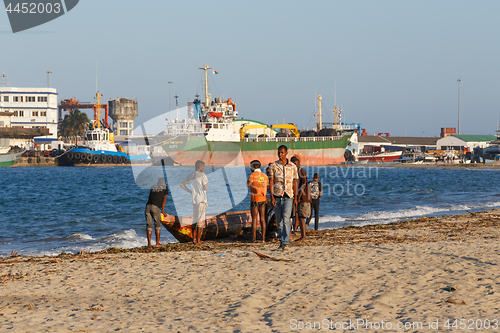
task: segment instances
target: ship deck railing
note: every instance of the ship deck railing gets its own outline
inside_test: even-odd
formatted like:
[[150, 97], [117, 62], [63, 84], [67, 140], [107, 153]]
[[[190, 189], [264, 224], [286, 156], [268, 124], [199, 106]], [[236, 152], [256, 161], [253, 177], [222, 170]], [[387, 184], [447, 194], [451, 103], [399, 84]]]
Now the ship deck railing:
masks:
[[323, 141], [335, 141], [340, 140], [344, 137], [342, 136], [324, 136], [320, 137], [276, 137], [270, 138], [271, 137], [250, 138], [246, 138], [242, 140], [245, 142], [300, 142]]

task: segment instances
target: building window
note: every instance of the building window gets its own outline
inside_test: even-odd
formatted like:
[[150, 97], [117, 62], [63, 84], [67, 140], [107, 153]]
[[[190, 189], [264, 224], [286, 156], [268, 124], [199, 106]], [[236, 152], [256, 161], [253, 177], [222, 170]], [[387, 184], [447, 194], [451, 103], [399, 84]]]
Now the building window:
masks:
[[133, 122], [129, 122], [129, 126], [127, 127], [132, 128], [133, 128]]
[[32, 111], [32, 116], [34, 117], [38, 117], [38, 113], [40, 112], [37, 111]]
[[129, 131], [125, 130], [120, 130], [120, 135], [127, 135], [127, 132]]
[[120, 127], [123, 128], [127, 128], [127, 122], [120, 122]]
[[41, 111], [40, 114], [40, 116], [45, 117], [47, 116], [47, 112], [45, 111]]
[[19, 101], [19, 97], [18, 96], [14, 96], [13, 99], [14, 102], [18, 102]]
[[4, 126], [4, 121], [0, 121], [0, 127], [4, 127], [5, 125]]
[[19, 117], [24, 117], [24, 111], [22, 110], [20, 111], [19, 112]]
[[26, 96], [26, 102], [35, 102], [35, 97], [33, 96]]
[[47, 102], [47, 97], [39, 96], [38, 95], [37, 101], [40, 102]]
[[4, 102], [9, 102], [9, 96], [4, 96], [3, 100], [4, 98]]

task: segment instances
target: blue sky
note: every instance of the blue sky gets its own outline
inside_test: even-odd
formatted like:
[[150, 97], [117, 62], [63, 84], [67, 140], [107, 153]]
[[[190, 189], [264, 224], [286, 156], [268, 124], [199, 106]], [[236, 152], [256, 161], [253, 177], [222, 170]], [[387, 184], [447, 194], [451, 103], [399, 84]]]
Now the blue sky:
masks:
[[55, 20], [24, 32], [12, 34], [6, 13], [0, 14], [0, 71], [8, 75], [12, 86], [27, 87], [46, 86], [48, 68], [52, 71], [51, 86], [57, 89], [60, 99], [74, 97], [82, 101], [92, 101], [95, 94], [96, 63], [98, 63], [98, 88], [105, 99], [118, 97], [137, 98], [139, 102], [137, 125], [168, 111], [169, 89], [167, 82], [172, 79], [172, 95], [178, 94], [180, 107], [203, 91], [201, 85], [202, 71], [197, 68], [207, 63], [220, 73], [211, 77], [212, 96], [230, 97], [236, 101], [240, 116], [268, 123], [294, 122], [301, 128], [314, 127], [315, 94], [322, 94], [324, 121], [331, 120], [336, 81], [337, 104], [343, 108], [346, 122], [361, 123], [368, 133], [390, 132], [392, 136], [438, 136], [442, 127], [457, 127], [458, 94], [457, 79], [461, 77], [461, 131], [465, 134], [496, 134], [500, 115], [500, 68], [499, 1], [334, 1], [178, 1], [82, 0], [73, 10]]

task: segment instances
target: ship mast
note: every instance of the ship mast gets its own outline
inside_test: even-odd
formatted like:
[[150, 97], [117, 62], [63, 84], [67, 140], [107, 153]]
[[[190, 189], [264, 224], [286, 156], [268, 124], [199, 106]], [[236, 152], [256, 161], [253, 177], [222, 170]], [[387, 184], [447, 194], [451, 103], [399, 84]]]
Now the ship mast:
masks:
[[97, 90], [96, 95], [97, 100], [96, 111], [96, 119], [95, 119], [97, 124], [97, 128], [100, 128], [100, 118], [101, 100], [101, 96], [102, 96]]
[[335, 120], [334, 125], [334, 129], [338, 129], [338, 112], [337, 107], [335, 104], [334, 112], [334, 116]]
[[204, 70], [204, 74], [205, 96], [205, 107], [208, 108], [210, 104], [210, 101], [208, 95], [208, 88], [207, 71], [208, 69], [212, 69], [212, 67], [210, 67], [207, 65], [202, 66], [204, 67], [198, 68]]
[[318, 96], [318, 120], [317, 129], [319, 132], [322, 128], [322, 115], [321, 111], [322, 109], [321, 102], [322, 98], [320, 94]]

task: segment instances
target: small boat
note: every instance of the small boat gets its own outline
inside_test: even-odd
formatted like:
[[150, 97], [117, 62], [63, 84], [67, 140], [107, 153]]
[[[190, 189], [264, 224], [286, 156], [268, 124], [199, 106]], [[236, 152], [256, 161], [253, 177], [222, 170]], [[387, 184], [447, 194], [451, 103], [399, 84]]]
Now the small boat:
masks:
[[409, 163], [417, 163], [418, 161], [418, 164], [425, 162], [435, 162], [436, 158], [433, 154], [416, 151], [407, 151], [402, 154], [400, 158], [392, 160], [394, 161], [392, 162]]
[[400, 158], [402, 154], [402, 151], [394, 151], [386, 152], [388, 151], [384, 152], [380, 152], [371, 154], [366, 154], [360, 155], [357, 157], [359, 161], [363, 161], [365, 160], [371, 162], [391, 162], [395, 160]]
[[[252, 228], [252, 220], [250, 210], [245, 211], [228, 212], [214, 216], [206, 216], [206, 226], [203, 231], [201, 239], [204, 240], [209, 240], [218, 238], [222, 238], [230, 236], [236, 236], [242, 234], [245, 228]], [[180, 217], [167, 214], [163, 219], [162, 224], [179, 242], [184, 243], [192, 242], [193, 240], [192, 226], [193, 220], [193, 216], [186, 216]]]
[[24, 152], [24, 150], [20, 150], [12, 149], [9, 147], [0, 147], [1, 148], [2, 148], [0, 152], [0, 167], [7, 167], [16, 165], [19, 161], [21, 157]]

